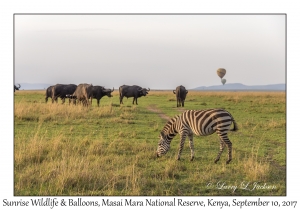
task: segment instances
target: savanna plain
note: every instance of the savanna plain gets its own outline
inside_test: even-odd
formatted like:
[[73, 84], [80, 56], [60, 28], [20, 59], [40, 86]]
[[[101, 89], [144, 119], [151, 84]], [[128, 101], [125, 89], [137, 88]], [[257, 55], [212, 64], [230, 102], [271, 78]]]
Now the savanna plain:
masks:
[[[201, 196], [232, 195], [236, 196], [261, 195], [267, 196], [286, 195], [286, 92], [211, 92], [189, 91], [184, 107], [176, 107], [176, 99], [172, 91], [150, 91], [148, 95], [138, 99], [138, 105], [132, 105], [132, 98], [123, 99], [124, 104], [120, 105], [118, 91], [113, 91], [113, 98], [103, 97], [98, 108], [95, 98], [91, 107], [84, 107], [80, 105], [69, 105], [68, 100], [64, 105], [59, 98], [58, 103], [45, 102], [45, 91], [15, 91], [14, 103], [14, 196], [36, 195], [43, 196], [73, 195], [71, 196], [122, 195], [179, 196], [184, 195]], [[179, 134], [172, 140], [170, 150], [165, 156], [157, 158], [155, 152], [157, 148], [159, 134], [168, 119], [189, 109], [198, 109], [223, 108], [230, 112], [236, 120], [239, 130], [228, 134], [233, 146], [232, 160], [230, 164], [226, 164], [227, 156], [227, 148], [223, 153], [219, 162], [215, 165], [214, 160], [219, 150], [219, 139], [216, 133], [209, 136], [194, 136], [195, 154], [195, 160], [190, 162], [190, 151], [188, 141], [184, 147], [180, 161], [176, 160], [179, 144]]]

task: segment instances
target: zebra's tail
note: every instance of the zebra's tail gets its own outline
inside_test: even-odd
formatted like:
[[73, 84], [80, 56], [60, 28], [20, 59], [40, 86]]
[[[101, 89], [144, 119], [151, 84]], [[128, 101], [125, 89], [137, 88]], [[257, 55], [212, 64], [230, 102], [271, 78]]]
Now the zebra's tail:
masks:
[[236, 123], [234, 119], [232, 119], [233, 125], [234, 126], [231, 130], [230, 128], [230, 131], [237, 131], [238, 129], [237, 123]]

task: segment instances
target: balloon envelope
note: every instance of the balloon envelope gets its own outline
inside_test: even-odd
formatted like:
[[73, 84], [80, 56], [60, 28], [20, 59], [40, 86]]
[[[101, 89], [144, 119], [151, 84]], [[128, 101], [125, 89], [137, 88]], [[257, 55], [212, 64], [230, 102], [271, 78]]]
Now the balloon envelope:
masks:
[[226, 83], [226, 79], [222, 79], [221, 81], [223, 85]]
[[219, 68], [217, 71], [217, 75], [222, 79], [226, 73], [226, 70], [223, 68]]

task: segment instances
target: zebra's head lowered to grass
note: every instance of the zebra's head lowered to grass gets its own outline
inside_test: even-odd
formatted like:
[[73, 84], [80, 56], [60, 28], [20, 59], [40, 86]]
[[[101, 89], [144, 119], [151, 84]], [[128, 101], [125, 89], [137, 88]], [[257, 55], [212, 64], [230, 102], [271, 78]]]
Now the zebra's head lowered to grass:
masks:
[[166, 154], [169, 151], [171, 142], [178, 132], [177, 133], [176, 123], [179, 118], [179, 116], [174, 116], [176, 117], [171, 118], [165, 125], [161, 132], [160, 133], [159, 138], [160, 138], [158, 142], [158, 147], [156, 151], [156, 156], [159, 157], [162, 155]]
[[166, 154], [170, 148], [170, 144], [172, 140], [177, 134], [178, 132], [176, 127], [176, 123], [179, 118], [179, 116], [174, 116], [176, 117], [171, 118], [165, 125], [163, 129], [160, 133], [158, 145], [157, 152], [156, 150], [157, 157], [161, 157], [159, 156]]
[[166, 154], [170, 148], [170, 143], [167, 138], [167, 134], [166, 136], [165, 133], [162, 131], [160, 134], [160, 139], [158, 145], [158, 147], [156, 153], [157, 157], [161, 157], [159, 156]]

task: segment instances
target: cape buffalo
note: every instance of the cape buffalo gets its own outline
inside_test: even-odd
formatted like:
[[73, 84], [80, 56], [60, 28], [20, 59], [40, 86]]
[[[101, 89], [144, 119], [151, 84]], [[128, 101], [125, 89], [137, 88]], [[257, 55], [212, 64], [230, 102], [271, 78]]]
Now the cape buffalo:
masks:
[[182, 104], [182, 107], [184, 107], [184, 103], [186, 96], [188, 92], [185, 88], [185, 87], [181, 85], [177, 87], [176, 86], [176, 90], [173, 90], [173, 92], [176, 96], [177, 100], [177, 107], [180, 107]]
[[[92, 98], [97, 99], [97, 104], [99, 108], [100, 103], [100, 99], [104, 96], [112, 97], [111, 93], [114, 91], [114, 87], [111, 91], [111, 89], [105, 89], [104, 87], [100, 86], [93, 86], [92, 91]], [[91, 102], [92, 104], [92, 99]]]
[[14, 87], [14, 93], [15, 91], [15, 90], [19, 90], [21, 87], [20, 83], [19, 85], [18, 83], [18, 88], [15, 84]]
[[[79, 84], [76, 89], [74, 93], [71, 95], [66, 96], [66, 97], [75, 99], [74, 100], [74, 104], [76, 104], [76, 100], [83, 103], [84, 106], [88, 106], [92, 101], [93, 91], [93, 86], [92, 84], [88, 84], [84, 83], [85, 84]], [[91, 99], [91, 102], [89, 102], [89, 99]]]
[[133, 105], [135, 100], [136, 101], [136, 105], [138, 105], [137, 101], [137, 97], [138, 98], [142, 96], [146, 96], [150, 90], [150, 88], [148, 88], [148, 90], [139, 86], [133, 85], [134, 86], [123, 85], [119, 87], [120, 99], [120, 104], [123, 104], [123, 97], [128, 97], [126, 98], [133, 97], [133, 101], [132, 103]]
[[55, 100], [56, 101], [56, 103], [59, 96], [64, 104], [66, 96], [68, 94], [73, 94], [77, 87], [77, 85], [73, 84], [67, 84], [69, 85], [61, 84], [57, 84], [52, 87], [52, 104]]

